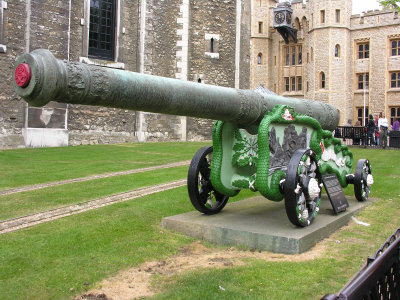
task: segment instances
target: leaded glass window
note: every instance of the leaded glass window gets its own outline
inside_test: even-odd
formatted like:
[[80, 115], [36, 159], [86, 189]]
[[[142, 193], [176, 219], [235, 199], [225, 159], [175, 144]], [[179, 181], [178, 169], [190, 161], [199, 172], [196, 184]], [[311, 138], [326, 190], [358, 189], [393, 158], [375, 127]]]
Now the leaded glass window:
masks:
[[89, 40], [89, 56], [97, 58], [105, 59], [110, 60], [114, 60], [115, 36], [115, 0], [90, 0], [90, 17]]

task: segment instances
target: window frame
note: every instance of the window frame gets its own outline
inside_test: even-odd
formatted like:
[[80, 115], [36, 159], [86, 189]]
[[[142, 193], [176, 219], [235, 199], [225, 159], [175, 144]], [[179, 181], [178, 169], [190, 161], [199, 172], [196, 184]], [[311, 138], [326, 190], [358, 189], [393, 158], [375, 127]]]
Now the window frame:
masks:
[[292, 46], [290, 47], [291, 49], [291, 65], [294, 66], [296, 65], [296, 46]]
[[336, 23], [340, 23], [340, 9], [336, 9], [335, 12], [335, 19]]
[[393, 71], [395, 72], [390, 72], [390, 88], [400, 88], [400, 71]]
[[284, 77], [285, 83], [285, 90], [286, 92], [290, 92], [290, 81], [289, 77]]
[[[100, 5], [98, 6], [102, 7], [103, 2], [111, 2], [111, 7], [110, 16], [106, 15], [106, 23], [109, 19], [111, 24], [106, 24], [107, 28], [111, 30], [103, 35], [107, 35], [111, 37], [105, 41], [101, 40], [102, 31], [101, 30], [101, 24], [97, 30], [92, 30], [92, 24], [95, 24], [92, 21], [95, 17], [92, 11], [92, 0], [89, 0], [89, 14], [88, 49], [88, 57], [98, 59], [110, 61], [114, 61], [116, 56], [116, 50], [117, 42], [116, 44], [117, 30], [117, 0], [97, 0]], [[106, 42], [110, 44], [110, 49], [102, 49], [99, 44], [103, 42], [104, 43]], [[96, 47], [91, 46], [91, 39], [93, 41], [97, 40], [98, 46]], [[91, 34], [95, 35], [96, 33], [99, 37], [96, 39], [91, 38]], [[100, 18], [98, 22], [100, 25], [104, 18]], [[99, 8], [99, 15], [102, 15], [102, 10]]]
[[297, 84], [296, 89], [297, 87], [297, 91], [302, 91], [302, 76], [297, 76], [296, 78]]
[[335, 58], [340, 58], [340, 45], [338, 44], [335, 45], [335, 51], [334, 49], [335, 53], [334, 54]]
[[[364, 90], [364, 81], [365, 83], [365, 90], [369, 90], [369, 73], [360, 73], [362, 74], [357, 74], [358, 90]], [[365, 79], [364, 77], [365, 75]]]
[[363, 43], [358, 43], [357, 46], [358, 59], [369, 59], [369, 52], [370, 48], [369, 46], [369, 42], [365, 42]]
[[283, 53], [284, 65], [285, 67], [292, 66], [302, 65], [303, 63], [303, 45], [301, 44], [296, 44], [292, 45], [292, 44], [283, 47]]
[[320, 20], [321, 24], [325, 24], [326, 19], [325, 10], [320, 10]]
[[369, 107], [367, 105], [365, 108], [364, 123], [363, 120], [363, 112], [364, 108], [362, 107], [356, 107], [357, 115], [357, 121], [359, 121], [362, 126], [365, 126], [368, 122], [369, 111]]
[[298, 62], [297, 60], [298, 65], [302, 65], [302, 45], [298, 45], [297, 47], [298, 53]]
[[287, 45], [285, 48], [285, 66], [290, 66], [290, 49]]
[[258, 32], [259, 34], [263, 34], [263, 22], [258, 22]]
[[322, 70], [320, 73], [320, 89], [325, 89], [326, 87], [326, 76], [324, 72]]
[[[394, 122], [394, 119], [399, 119], [400, 121], [400, 107], [390, 107], [390, 122], [392, 126]], [[394, 109], [394, 114], [393, 112]]]
[[296, 77], [294, 76], [292, 77], [291, 78], [291, 89], [292, 93], [294, 91], [296, 91]]
[[[392, 39], [394, 40], [390, 40], [391, 48], [390, 46], [391, 52], [390, 56], [400, 56], [400, 39]], [[393, 43], [396, 43], [396, 47], [393, 47]], [[394, 53], [393, 50], [395, 51], [395, 54], [392, 53]]]
[[257, 63], [258, 65], [262, 65], [262, 53], [258, 53], [257, 58]]

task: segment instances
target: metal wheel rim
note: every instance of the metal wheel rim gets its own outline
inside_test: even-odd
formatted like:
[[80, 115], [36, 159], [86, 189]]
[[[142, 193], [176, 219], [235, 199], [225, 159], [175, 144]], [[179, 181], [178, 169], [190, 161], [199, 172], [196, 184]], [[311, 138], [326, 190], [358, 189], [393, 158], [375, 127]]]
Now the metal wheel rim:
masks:
[[[315, 157], [315, 153], [309, 149], [307, 150], [297, 150], [290, 161], [286, 178], [285, 186], [284, 190], [286, 211], [290, 220], [294, 225], [302, 227], [310, 225], [314, 220], [319, 210], [321, 193], [322, 178], [318, 168], [318, 164]], [[317, 195], [318, 196], [310, 197], [309, 190], [309, 183], [318, 184], [319, 191]]]
[[365, 201], [369, 198], [370, 188], [367, 183], [367, 179], [369, 174], [371, 174], [371, 169], [370, 164], [368, 159], [362, 159], [357, 162], [354, 178], [354, 189], [355, 195], [358, 201]]
[[212, 158], [212, 147], [204, 147], [198, 151], [193, 158], [188, 173], [188, 190], [190, 199], [194, 207], [199, 211], [208, 214], [214, 214], [219, 212], [226, 204], [229, 197], [218, 193], [213, 187], [210, 179]]

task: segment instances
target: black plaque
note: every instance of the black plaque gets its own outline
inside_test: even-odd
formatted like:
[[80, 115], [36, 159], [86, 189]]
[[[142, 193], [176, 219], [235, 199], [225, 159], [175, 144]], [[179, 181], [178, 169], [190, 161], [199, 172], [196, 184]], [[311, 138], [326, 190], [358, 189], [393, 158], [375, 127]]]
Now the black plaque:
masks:
[[341, 186], [337, 178], [337, 174], [330, 174], [322, 176], [323, 183], [328, 195], [329, 199], [331, 203], [335, 214], [339, 214], [338, 213], [346, 210], [346, 209], [349, 205], [346, 199]]

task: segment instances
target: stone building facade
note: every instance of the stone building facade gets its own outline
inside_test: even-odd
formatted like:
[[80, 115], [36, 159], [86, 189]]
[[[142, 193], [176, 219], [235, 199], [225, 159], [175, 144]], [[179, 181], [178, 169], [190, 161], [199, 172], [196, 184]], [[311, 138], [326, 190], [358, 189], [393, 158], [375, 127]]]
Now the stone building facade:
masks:
[[352, 0], [325, 0], [291, 1], [293, 12], [293, 24], [297, 31], [298, 43], [291, 42], [287, 45], [273, 26], [273, 10], [278, 2], [273, 0], [252, 0], [252, 33], [251, 88], [262, 85], [275, 92], [284, 96], [311, 99], [332, 104], [340, 110], [342, 126], [349, 119], [353, 120], [353, 126], [357, 120], [362, 124], [365, 119], [363, 115], [385, 112], [390, 122], [400, 115], [400, 22], [397, 13], [391, 10], [368, 11], [359, 15], [352, 15]]
[[57, 58], [173, 78], [229, 87], [250, 88], [250, 2], [242, 0], [209, 1], [187, 0], [69, 0], [65, 1], [49, 0], [0, 0], [0, 113], [0, 148], [54, 146], [141, 141], [190, 140], [210, 140], [213, 121], [209, 120], [79, 105], [61, 105], [54, 102], [43, 108], [30, 107], [12, 92], [13, 63], [20, 54], [40, 48], [50, 49]]
[[[44, 108], [30, 107], [12, 92], [13, 63], [20, 54], [39, 48], [50, 49], [58, 58], [190, 81], [244, 89], [262, 86], [288, 97], [307, 98], [332, 104], [340, 110], [342, 126], [348, 119], [364, 121], [363, 114], [385, 112], [391, 122], [400, 115], [400, 21], [397, 14], [392, 10], [372, 11], [352, 16], [352, 0], [295, 0], [291, 2], [294, 27], [298, 29], [298, 43], [285, 44], [283, 39], [273, 27], [273, 10], [278, 4], [278, 0], [128, 0], [0, 0], [0, 143], [1, 148], [72, 145], [139, 141], [194, 140], [210, 140], [213, 121], [209, 120], [97, 107], [51, 103]], [[103, 50], [101, 42], [109, 42]]]

